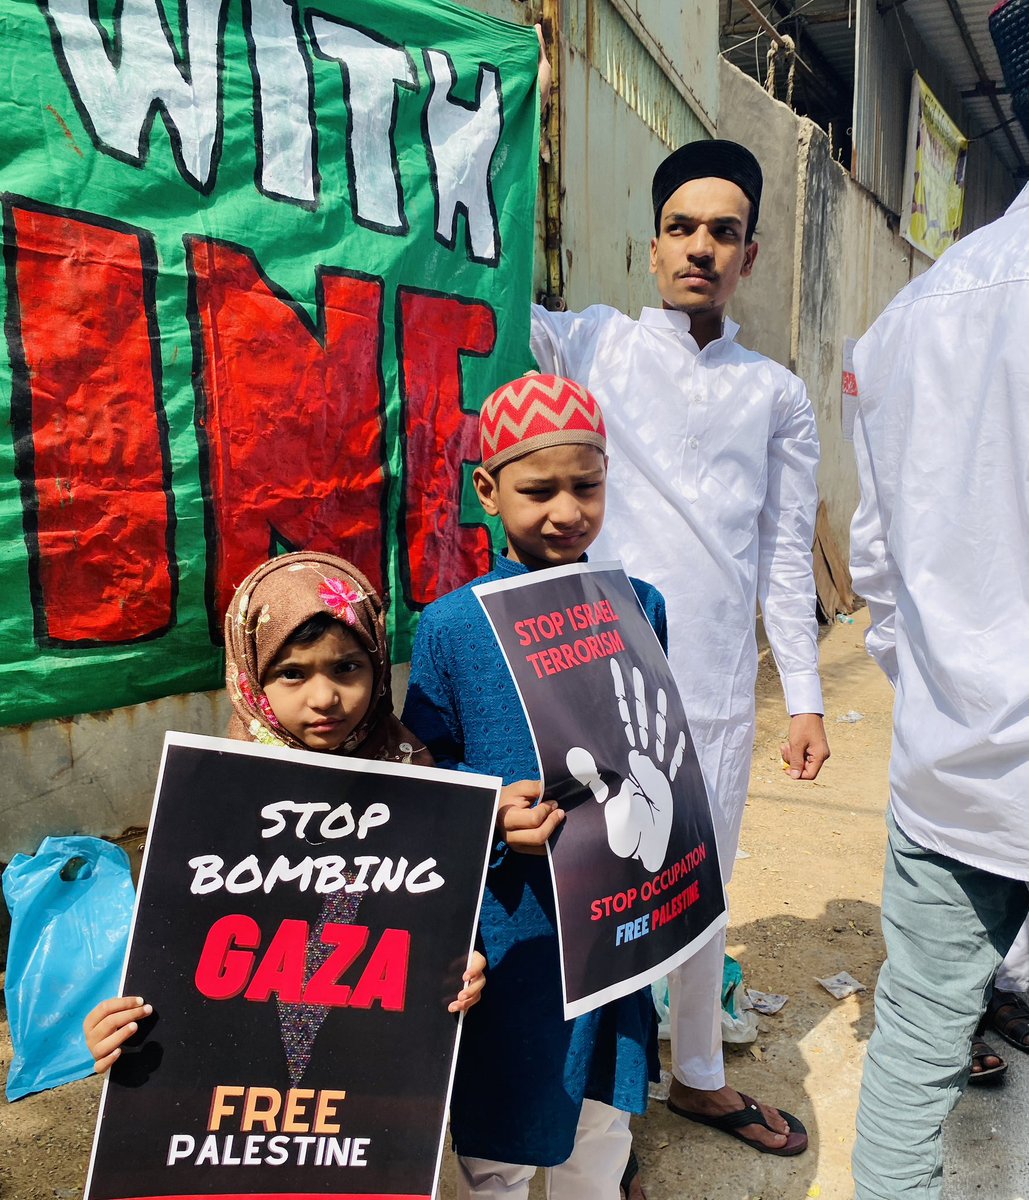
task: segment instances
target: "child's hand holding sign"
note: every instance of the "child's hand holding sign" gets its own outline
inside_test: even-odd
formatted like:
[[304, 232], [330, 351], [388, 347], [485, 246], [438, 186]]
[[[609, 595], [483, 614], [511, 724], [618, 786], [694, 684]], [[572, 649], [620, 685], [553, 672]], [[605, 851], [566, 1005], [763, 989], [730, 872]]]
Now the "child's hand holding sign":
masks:
[[138, 1031], [139, 1025], [153, 1010], [151, 1005], [144, 1002], [143, 998], [134, 996], [124, 996], [104, 1000], [91, 1011], [84, 1021], [83, 1030], [87, 1046], [94, 1059], [94, 1071], [99, 1074], [105, 1073], [120, 1056], [122, 1044]]
[[541, 855], [546, 853], [546, 842], [564, 819], [565, 814], [552, 800], [537, 804], [542, 787], [538, 781], [522, 780], [504, 787], [501, 792], [497, 823], [498, 834], [514, 850], [524, 853]]

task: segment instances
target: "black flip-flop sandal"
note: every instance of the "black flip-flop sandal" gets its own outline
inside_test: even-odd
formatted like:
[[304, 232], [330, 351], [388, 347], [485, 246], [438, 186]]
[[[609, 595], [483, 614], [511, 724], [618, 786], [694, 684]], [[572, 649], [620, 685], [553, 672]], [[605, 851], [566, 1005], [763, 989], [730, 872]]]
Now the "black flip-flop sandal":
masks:
[[977, 1059], [982, 1060], [989, 1056], [999, 1060], [999, 1065], [988, 1068], [982, 1065], [979, 1071], [969, 1072], [969, 1084], [993, 1084], [1008, 1070], [1008, 1064], [986, 1041], [979, 1037], [973, 1037], [971, 1047], [971, 1055], [973, 1062]]
[[773, 1133], [778, 1132], [769, 1125], [756, 1102], [744, 1093], [738, 1092], [746, 1107], [744, 1109], [715, 1117], [687, 1111], [674, 1104], [671, 1099], [666, 1100], [667, 1107], [678, 1116], [713, 1128], [729, 1135], [760, 1152], [784, 1157], [798, 1155], [807, 1149], [808, 1141], [806, 1128], [798, 1118], [781, 1109], [777, 1110], [786, 1122], [789, 1130], [786, 1144], [781, 1147], [768, 1146], [741, 1133], [740, 1128], [753, 1124], [761, 1125]]
[[619, 1184], [621, 1194], [624, 1200], [630, 1200], [632, 1183], [638, 1175], [640, 1169], [638, 1160], [634, 1151], [630, 1150], [629, 1156]]
[[[986, 1011], [985, 1022], [995, 1032], [1011, 1045], [1024, 1052], [1029, 1052], [1029, 1006], [1019, 993], [1002, 991], [995, 989]], [[998, 1014], [1007, 1007], [1014, 1010], [1009, 1016], [1002, 1017]]]

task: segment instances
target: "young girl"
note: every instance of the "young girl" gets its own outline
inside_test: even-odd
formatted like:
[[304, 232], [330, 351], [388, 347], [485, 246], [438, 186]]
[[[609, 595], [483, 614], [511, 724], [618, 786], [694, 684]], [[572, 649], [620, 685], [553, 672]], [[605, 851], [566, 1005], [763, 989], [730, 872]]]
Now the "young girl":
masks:
[[[237, 590], [225, 618], [226, 683], [234, 710], [228, 733], [233, 739], [384, 761], [430, 766], [434, 759], [392, 713], [391, 670], [382, 603], [365, 577], [346, 561], [326, 554], [299, 552], [276, 557], [257, 568]], [[118, 997], [101, 1002], [87, 1017], [83, 1028], [98, 1074], [109, 1069], [152, 1006], [139, 997]], [[465, 985], [448, 1011], [465, 1011], [477, 1002], [484, 983], [485, 958], [477, 952], [463, 977]], [[326, 896], [326, 909], [338, 894]]]

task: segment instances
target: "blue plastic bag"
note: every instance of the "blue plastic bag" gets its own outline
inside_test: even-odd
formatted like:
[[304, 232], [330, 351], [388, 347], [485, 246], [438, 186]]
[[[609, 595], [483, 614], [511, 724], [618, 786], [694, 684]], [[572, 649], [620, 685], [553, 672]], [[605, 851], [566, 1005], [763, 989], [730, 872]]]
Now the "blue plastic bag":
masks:
[[82, 1033], [83, 1020], [97, 1003], [118, 993], [134, 899], [128, 856], [120, 847], [91, 836], [46, 837], [34, 856], [17, 854], [3, 873], [3, 893], [12, 918], [5, 988], [14, 1054], [5, 1089], [9, 1101], [89, 1075], [94, 1067]]

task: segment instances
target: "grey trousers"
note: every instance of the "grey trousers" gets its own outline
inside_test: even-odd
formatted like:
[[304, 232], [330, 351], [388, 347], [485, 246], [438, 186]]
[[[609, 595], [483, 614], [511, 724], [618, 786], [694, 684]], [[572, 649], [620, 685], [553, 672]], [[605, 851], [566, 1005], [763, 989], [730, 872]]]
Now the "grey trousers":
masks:
[[936, 1200], [942, 1187], [941, 1125], [965, 1088], [970, 1068], [970, 1041], [987, 1000], [992, 978], [1029, 912], [1029, 887], [1027, 883], [986, 872], [922, 848], [906, 836], [889, 813], [887, 819], [889, 837], [882, 905], [882, 923], [888, 958], [880, 974], [875, 996], [876, 1027], [870, 1039], [861, 1087], [853, 1165], [857, 1200]]

